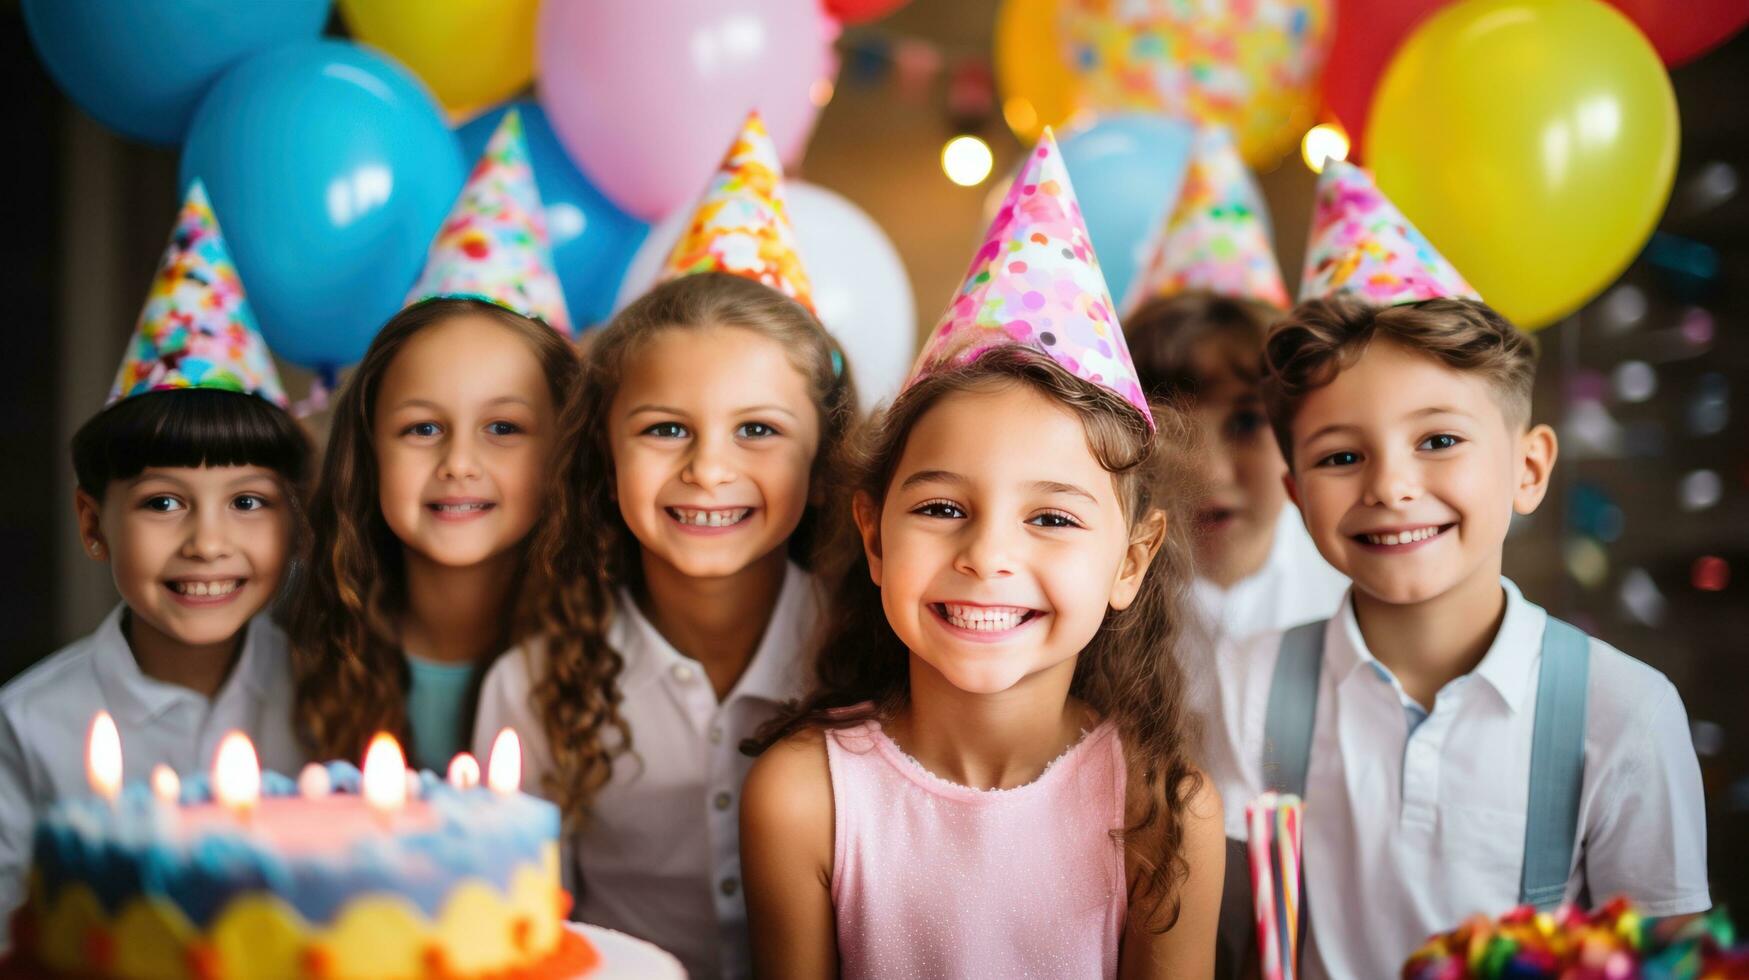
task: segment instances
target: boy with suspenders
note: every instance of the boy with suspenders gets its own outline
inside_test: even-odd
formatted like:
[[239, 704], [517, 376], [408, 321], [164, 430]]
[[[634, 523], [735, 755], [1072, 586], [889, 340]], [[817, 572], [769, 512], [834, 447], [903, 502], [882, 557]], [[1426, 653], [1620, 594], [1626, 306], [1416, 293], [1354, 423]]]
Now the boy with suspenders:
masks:
[[1300, 304], [1265, 340], [1263, 399], [1290, 470], [1286, 483], [1321, 554], [1354, 584], [1330, 620], [1243, 640], [1222, 652], [1205, 762], [1222, 791], [1230, 838], [1242, 839], [1244, 803], [1269, 788], [1305, 796], [1303, 866], [1308, 933], [1301, 964], [1306, 977], [1390, 977], [1422, 940], [1475, 914], [1627, 895], [1652, 917], [1697, 913], [1708, 909], [1703, 792], [1682, 701], [1662, 674], [1545, 613], [1499, 574], [1510, 514], [1531, 514], [1545, 494], [1557, 449], [1553, 430], [1528, 424], [1535, 355], [1532, 342], [1488, 307], [1355, 167], [1331, 161], [1321, 180]]

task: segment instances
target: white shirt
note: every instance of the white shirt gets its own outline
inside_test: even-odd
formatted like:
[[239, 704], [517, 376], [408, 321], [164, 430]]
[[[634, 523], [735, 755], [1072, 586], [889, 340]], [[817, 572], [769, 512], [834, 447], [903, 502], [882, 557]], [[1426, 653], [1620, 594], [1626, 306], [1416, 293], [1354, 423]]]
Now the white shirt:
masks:
[[212, 700], [194, 691], [145, 676], [134, 658], [121, 627], [125, 603], [111, 612], [95, 632], [59, 650], [0, 688], [0, 907], [6, 914], [22, 902], [36, 820], [44, 809], [61, 797], [90, 794], [86, 770], [86, 741], [91, 720], [98, 710], [107, 710], [116, 722], [122, 747], [124, 778], [129, 782], [146, 780], [153, 766], [163, 763], [183, 775], [208, 771], [219, 740], [234, 728], [249, 734], [264, 768], [295, 776], [305, 759], [292, 728], [293, 688], [286, 635], [263, 614], [250, 620], [236, 665]]
[[[804, 695], [810, 679], [808, 654], [823, 599], [812, 577], [792, 563], [758, 648], [730, 694], [719, 704], [702, 664], [679, 653], [622, 593], [607, 640], [624, 657], [620, 711], [632, 734], [633, 753], [617, 758], [612, 778], [595, 797], [586, 830], [567, 843], [567, 872], [577, 897], [573, 918], [639, 936], [676, 955], [694, 978], [749, 976], [751, 962], [738, 847], [740, 790], [753, 761], [738, 749], [784, 702]], [[530, 691], [544, 674], [544, 651], [526, 646], [500, 659], [484, 678], [474, 738], [483, 760], [493, 737], [505, 725], [516, 727], [524, 745], [524, 786], [537, 792], [553, 764], [543, 727], [530, 707]]]
[[[1391, 977], [1430, 934], [1451, 930], [1474, 913], [1497, 916], [1518, 904], [1528, 797], [1529, 767], [1545, 612], [1503, 579], [1507, 608], [1496, 638], [1475, 670], [1440, 689], [1431, 712], [1423, 711], [1367, 649], [1348, 598], [1327, 628], [1307, 780], [1303, 859], [1310, 939], [1303, 958], [1306, 977]], [[1699, 768], [1681, 698], [1663, 674], [1592, 637], [1580, 812], [1581, 837], [1565, 898], [1600, 902], [1625, 893], [1650, 917], [1689, 913], [1709, 908], [1704, 805]], [[1281, 636], [1275, 633], [1253, 637], [1220, 655], [1219, 721], [1210, 739], [1210, 771], [1222, 793], [1229, 838], [1245, 839], [1244, 806], [1266, 789], [1261, 772], [1265, 713]]]

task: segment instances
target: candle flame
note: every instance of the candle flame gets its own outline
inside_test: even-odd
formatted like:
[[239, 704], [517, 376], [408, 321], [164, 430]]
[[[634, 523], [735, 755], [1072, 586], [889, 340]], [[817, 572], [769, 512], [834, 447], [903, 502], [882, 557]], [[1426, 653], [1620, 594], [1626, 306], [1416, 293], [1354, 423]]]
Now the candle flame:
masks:
[[522, 768], [521, 746], [518, 735], [512, 728], [506, 727], [498, 735], [494, 741], [489, 757], [487, 779], [488, 786], [495, 792], [502, 794], [512, 794], [520, 791]]
[[113, 801], [119, 793], [122, 779], [122, 759], [119, 733], [112, 717], [105, 711], [99, 711], [92, 720], [88, 737], [87, 770], [89, 784], [93, 792], [107, 800]]
[[481, 771], [478, 763], [474, 756], [466, 752], [456, 754], [448, 768], [447, 781], [457, 790], [470, 790], [480, 785]]
[[247, 735], [239, 731], [231, 731], [222, 738], [214, 757], [212, 776], [212, 787], [215, 800], [227, 809], [239, 814], [247, 813], [259, 803], [261, 791], [261, 771], [255, 750]]
[[382, 813], [398, 810], [404, 806], [407, 794], [406, 769], [403, 752], [397, 740], [387, 732], [378, 732], [370, 743], [365, 756], [362, 775], [362, 793], [368, 806]]
[[154, 766], [151, 775], [151, 786], [155, 797], [166, 804], [174, 804], [179, 801], [181, 789], [180, 778], [174, 770], [163, 764]]

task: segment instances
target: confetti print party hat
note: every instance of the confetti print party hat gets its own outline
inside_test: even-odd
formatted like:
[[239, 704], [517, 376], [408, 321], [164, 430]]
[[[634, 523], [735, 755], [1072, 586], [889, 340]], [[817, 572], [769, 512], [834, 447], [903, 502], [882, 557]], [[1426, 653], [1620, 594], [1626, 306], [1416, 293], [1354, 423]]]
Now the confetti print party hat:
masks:
[[257, 325], [202, 183], [198, 180], [190, 187], [105, 406], [148, 392], [194, 388], [225, 390], [254, 395], [284, 408], [288, 402], [267, 347]]
[[797, 254], [796, 241], [783, 186], [783, 172], [778, 153], [760, 115], [751, 112], [698, 203], [692, 219], [677, 242], [659, 276], [659, 282], [701, 272], [727, 272], [757, 281], [814, 310], [811, 285]]
[[912, 381], [944, 369], [966, 364], [995, 347], [1017, 344], [1043, 351], [1079, 378], [1112, 389], [1139, 410], [1152, 428], [1154, 423], [1113, 310], [1108, 288], [1094, 253], [1069, 176], [1052, 133], [1047, 129], [1015, 178], [955, 298], [926, 343], [912, 371]]
[[1237, 299], [1252, 299], [1283, 309], [1291, 304], [1270, 241], [1261, 193], [1235, 147], [1231, 133], [1224, 126], [1199, 130], [1179, 197], [1160, 232], [1142, 272], [1131, 289], [1124, 308], [1132, 310], [1153, 297], [1200, 291]]
[[518, 111], [512, 110], [504, 116], [429, 250], [423, 274], [407, 298], [408, 305], [435, 298], [468, 298], [494, 303], [529, 318], [538, 319], [569, 337], [574, 331], [553, 264], [547, 227]]
[[1369, 174], [1351, 163], [1328, 160], [1319, 181], [1299, 299], [1303, 301], [1345, 292], [1375, 306], [1392, 306], [1441, 297], [1481, 300], [1476, 291], [1380, 191]]

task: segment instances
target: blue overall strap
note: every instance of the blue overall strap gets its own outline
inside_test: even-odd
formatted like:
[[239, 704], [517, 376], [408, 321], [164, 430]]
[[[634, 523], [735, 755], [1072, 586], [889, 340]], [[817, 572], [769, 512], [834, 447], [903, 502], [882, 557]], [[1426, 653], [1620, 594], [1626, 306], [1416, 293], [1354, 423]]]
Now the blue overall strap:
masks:
[[1564, 895], [1578, 834], [1588, 694], [1589, 638], [1579, 629], [1550, 616], [1544, 630], [1535, 710], [1520, 902], [1546, 910], [1559, 904]]
[[1284, 633], [1272, 678], [1266, 711], [1262, 767], [1264, 784], [1271, 790], [1305, 797], [1310, 754], [1327, 620], [1296, 626]]

